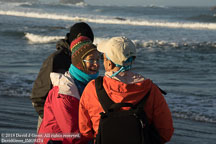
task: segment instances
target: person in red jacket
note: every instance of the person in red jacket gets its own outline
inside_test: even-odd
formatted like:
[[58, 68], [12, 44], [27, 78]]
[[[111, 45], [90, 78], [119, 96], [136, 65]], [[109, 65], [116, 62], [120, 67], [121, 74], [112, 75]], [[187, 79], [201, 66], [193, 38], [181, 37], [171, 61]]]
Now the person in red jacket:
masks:
[[[105, 72], [105, 76], [103, 78], [103, 86], [108, 96], [116, 103], [129, 103], [136, 104], [149, 92], [150, 92], [149, 96], [144, 107], [144, 110], [147, 116], [149, 123], [153, 123], [155, 127], [159, 133], [161, 138], [161, 143], [164, 143], [170, 141], [174, 131], [172, 118], [171, 113], [164, 97], [161, 93], [160, 89], [149, 79], [144, 78], [142, 75], [135, 73], [130, 69], [136, 56], [136, 50], [135, 46], [131, 40], [125, 37], [114, 37], [97, 45], [97, 50], [104, 54], [103, 55]], [[100, 113], [104, 111], [98, 99], [96, 92], [95, 84], [95, 80], [91, 80], [85, 88], [80, 100], [79, 111], [79, 128], [82, 135], [86, 137], [91, 139], [95, 138], [98, 132], [99, 123], [100, 119]]]
[[100, 57], [99, 53], [96, 48], [96, 47], [89, 38], [84, 36], [80, 36], [72, 42], [70, 46], [72, 63], [68, 71], [63, 74], [61, 73], [51, 73], [50, 75], [53, 87], [49, 92], [44, 107], [44, 116], [42, 122], [38, 131], [38, 136], [35, 143], [47, 144], [47, 142], [51, 140], [54, 141], [60, 141], [64, 144], [84, 144], [88, 142], [88, 140], [80, 134], [78, 127], [78, 110], [80, 97], [82, 93], [84, 88], [90, 80], [94, 79], [98, 76], [99, 62]]

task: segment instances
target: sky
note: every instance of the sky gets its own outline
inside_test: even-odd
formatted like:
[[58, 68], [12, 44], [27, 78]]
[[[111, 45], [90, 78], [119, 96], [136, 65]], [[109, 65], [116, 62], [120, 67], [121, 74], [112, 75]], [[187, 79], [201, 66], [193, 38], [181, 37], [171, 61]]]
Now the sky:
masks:
[[211, 6], [216, 6], [216, 0], [85, 0], [88, 4], [97, 5], [121, 5], [138, 6], [154, 5], [157, 6], [208, 6], [213, 7]]

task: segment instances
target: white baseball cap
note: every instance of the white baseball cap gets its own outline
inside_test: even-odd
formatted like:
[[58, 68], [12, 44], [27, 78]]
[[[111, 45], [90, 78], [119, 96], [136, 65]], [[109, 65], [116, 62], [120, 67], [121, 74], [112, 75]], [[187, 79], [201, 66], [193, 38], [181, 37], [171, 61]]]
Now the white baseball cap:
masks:
[[129, 58], [133, 56], [134, 57], [136, 57], [136, 48], [133, 42], [129, 39], [125, 37], [114, 37], [110, 39], [100, 42], [97, 47], [97, 50], [102, 53], [105, 53], [112, 62], [121, 66], [124, 66], [125, 64], [124, 62]]

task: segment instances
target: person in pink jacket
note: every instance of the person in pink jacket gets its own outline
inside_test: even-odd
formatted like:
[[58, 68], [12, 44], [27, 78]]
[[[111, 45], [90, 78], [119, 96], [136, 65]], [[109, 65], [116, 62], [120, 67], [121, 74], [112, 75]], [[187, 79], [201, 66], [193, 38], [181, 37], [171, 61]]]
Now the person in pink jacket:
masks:
[[[103, 78], [103, 86], [108, 96], [113, 102], [118, 103], [128, 103], [137, 104], [145, 96], [149, 93], [149, 95], [145, 105], [144, 106], [144, 110], [147, 116], [148, 121], [151, 125], [152, 122], [159, 133], [161, 143], [164, 143], [170, 140], [172, 136], [174, 131], [172, 117], [167, 103], [159, 88], [149, 79], [144, 78], [142, 75], [135, 73], [130, 69], [136, 56], [136, 50], [135, 46], [132, 41], [125, 37], [113, 37], [113, 38], [98, 44], [97, 48], [103, 55], [105, 72], [105, 76]], [[94, 139], [98, 133], [99, 124], [100, 118], [100, 113], [104, 112], [103, 108], [99, 102], [95, 86], [95, 80], [91, 80], [85, 88], [80, 100], [79, 113], [79, 126], [81, 134], [87, 138]]]
[[79, 131], [78, 124], [78, 110], [80, 97], [82, 93], [84, 88], [90, 80], [94, 79], [98, 76], [99, 62], [100, 55], [95, 46], [90, 39], [84, 36], [80, 36], [72, 42], [70, 46], [72, 63], [68, 71], [63, 74], [57, 73], [51, 73], [50, 75], [53, 86], [54, 87], [50, 90], [44, 106], [44, 117], [41, 124], [38, 132], [38, 136], [35, 143], [47, 144], [47, 142], [51, 140], [54, 141], [60, 141], [64, 144], [77, 144], [88, 143], [89, 139], [82, 136]]

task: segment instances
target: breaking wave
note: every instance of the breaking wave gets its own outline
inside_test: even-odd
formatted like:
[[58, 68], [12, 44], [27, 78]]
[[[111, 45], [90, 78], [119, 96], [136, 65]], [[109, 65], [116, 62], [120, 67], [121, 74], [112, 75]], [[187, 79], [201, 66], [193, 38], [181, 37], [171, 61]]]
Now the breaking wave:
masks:
[[174, 22], [158, 21], [138, 20], [127, 19], [121, 20], [122, 19], [117, 19], [114, 17], [101, 17], [93, 18], [86, 16], [73, 16], [57, 14], [43, 13], [34, 12], [30, 12], [12, 11], [0, 11], [0, 15], [6, 15], [24, 17], [34, 18], [49, 19], [58, 20], [77, 21], [82, 21], [94, 23], [105, 24], [117, 24], [126, 25], [145, 26], [159, 27], [174, 28], [193, 29], [199, 29], [212, 30], [216, 30], [216, 24], [214, 23], [198, 23], [200, 22], [192, 23]]
[[[185, 49], [204, 49], [202, 48], [215, 49], [216, 51], [216, 43], [212, 42], [171, 42], [159, 40], [151, 40], [147, 41], [143, 40], [132, 40], [135, 44], [137, 48], [168, 48]], [[39, 35], [31, 33], [25, 33], [25, 37], [31, 44], [40, 43], [48, 43], [55, 42], [59, 40], [64, 38], [64, 36], [53, 36]], [[94, 40], [94, 44], [98, 45], [97, 44], [104, 40], [106, 40], [109, 38], [96, 37]]]
[[38, 35], [30, 33], [26, 33], [25, 36], [30, 42], [31, 43], [46, 43], [55, 42], [60, 39], [65, 38], [62, 36], [46, 36]]

